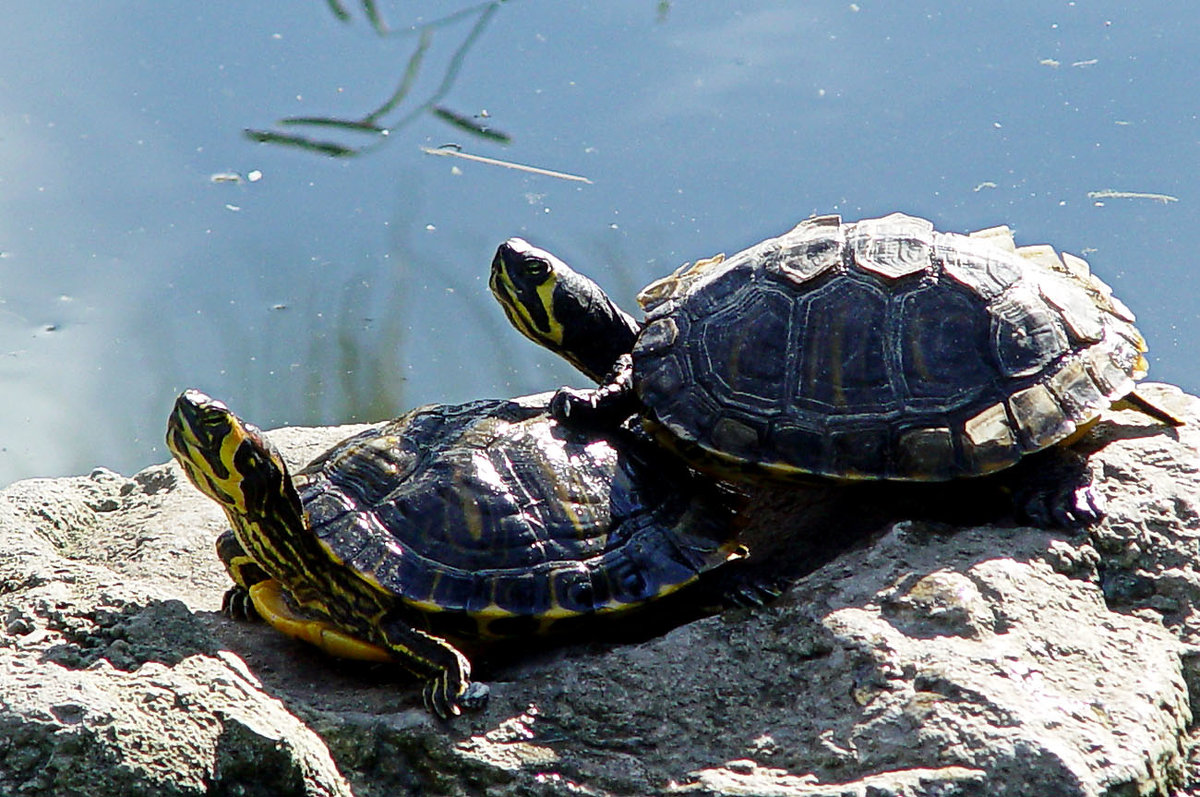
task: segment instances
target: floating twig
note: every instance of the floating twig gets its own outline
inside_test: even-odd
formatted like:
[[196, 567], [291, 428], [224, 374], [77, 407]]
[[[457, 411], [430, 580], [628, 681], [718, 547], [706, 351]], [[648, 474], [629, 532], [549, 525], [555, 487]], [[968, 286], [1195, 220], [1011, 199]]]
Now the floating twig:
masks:
[[1129, 199], [1147, 199], [1161, 202], [1164, 204], [1180, 201], [1177, 197], [1159, 193], [1122, 191], [1110, 189], [1096, 191], [1089, 191], [1087, 196], [1092, 199], [1106, 199], [1110, 198]]
[[466, 153], [449, 147], [432, 148], [428, 147], [420, 147], [425, 154], [455, 157], [467, 160], [526, 172], [539, 175], [588, 184], [594, 183], [586, 177], [498, 159]]

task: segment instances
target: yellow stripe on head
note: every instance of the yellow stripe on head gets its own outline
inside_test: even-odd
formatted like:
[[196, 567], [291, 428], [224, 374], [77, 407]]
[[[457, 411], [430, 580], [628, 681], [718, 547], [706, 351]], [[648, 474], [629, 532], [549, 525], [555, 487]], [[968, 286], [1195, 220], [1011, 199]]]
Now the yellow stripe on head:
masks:
[[194, 390], [188, 390], [179, 397], [168, 424], [167, 439], [168, 447], [190, 479], [200, 491], [222, 504], [227, 510], [241, 514], [247, 511], [243, 481], [246, 476], [239, 468], [238, 457], [244, 446], [267, 454], [276, 468], [283, 468], [282, 464], [261, 438], [256, 428], [242, 422], [222, 403]]
[[498, 249], [492, 268], [489, 285], [512, 325], [528, 338], [557, 351], [563, 340], [563, 327], [555, 315], [554, 298], [559, 282], [559, 264], [553, 263], [551, 255], [528, 244], [520, 239], [510, 239]]
[[592, 380], [602, 382], [620, 356], [631, 351], [640, 330], [640, 324], [616, 305], [595, 282], [573, 270], [557, 257], [518, 238], [513, 238], [500, 245], [492, 264], [489, 285], [512, 325], [527, 337], [566, 359]]

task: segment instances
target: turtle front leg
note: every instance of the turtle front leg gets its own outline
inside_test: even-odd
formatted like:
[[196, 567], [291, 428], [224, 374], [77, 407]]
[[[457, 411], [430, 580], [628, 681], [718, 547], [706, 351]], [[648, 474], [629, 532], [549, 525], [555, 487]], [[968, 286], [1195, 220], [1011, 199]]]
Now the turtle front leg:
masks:
[[269, 580], [270, 576], [247, 554], [234, 535], [232, 530], [227, 530], [218, 537], [216, 544], [217, 554], [234, 584], [225, 593], [222, 600], [221, 613], [231, 619], [245, 621], [256, 621], [261, 619], [250, 596], [250, 589], [258, 583]]
[[631, 354], [622, 354], [598, 388], [583, 390], [567, 387], [560, 388], [550, 402], [550, 414], [562, 423], [607, 427], [618, 425], [636, 411], [637, 401], [633, 388], [633, 366]]
[[445, 639], [417, 629], [398, 619], [391, 619], [381, 624], [384, 645], [403, 666], [426, 679], [422, 692], [424, 704], [430, 712], [443, 719], [460, 714], [463, 709], [480, 710], [486, 705], [489, 693], [487, 685], [470, 681], [471, 665], [466, 656]]

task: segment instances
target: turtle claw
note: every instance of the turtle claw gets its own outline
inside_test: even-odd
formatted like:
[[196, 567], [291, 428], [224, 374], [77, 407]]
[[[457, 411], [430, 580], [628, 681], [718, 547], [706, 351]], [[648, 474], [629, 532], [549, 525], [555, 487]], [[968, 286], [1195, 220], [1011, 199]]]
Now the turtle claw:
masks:
[[1089, 479], [1083, 483], [1037, 484], [1031, 485], [1016, 496], [1017, 510], [1024, 520], [1041, 528], [1080, 528], [1099, 522], [1106, 515], [1106, 501], [1103, 495], [1097, 491]]
[[759, 585], [758, 587], [746, 590], [741, 594], [745, 605], [752, 607], [761, 607], [781, 597], [784, 591], [782, 587], [771, 585]]
[[471, 711], [482, 710], [487, 704], [491, 689], [485, 684], [474, 682], [463, 682], [456, 679], [451, 679], [448, 674], [429, 680], [423, 688], [423, 701], [426, 709], [439, 718], [445, 720], [461, 714], [464, 709]]
[[759, 608], [779, 598], [785, 590], [785, 585], [781, 583], [775, 583], [764, 581], [748, 581], [733, 584], [725, 591], [724, 596], [725, 603], [730, 607], [747, 608]]
[[580, 390], [564, 386], [558, 389], [552, 398], [549, 407], [549, 411], [552, 417], [563, 423], [571, 423], [581, 419], [586, 420], [596, 412], [595, 390]]
[[261, 619], [247, 589], [239, 585], [234, 585], [227, 590], [222, 598], [221, 613], [231, 619], [241, 621], [257, 621]]
[[629, 354], [622, 354], [597, 389], [581, 390], [562, 386], [552, 398], [549, 407], [550, 415], [560, 422], [589, 425], [610, 426], [618, 425], [637, 410], [637, 400], [633, 390], [633, 374], [632, 359]]

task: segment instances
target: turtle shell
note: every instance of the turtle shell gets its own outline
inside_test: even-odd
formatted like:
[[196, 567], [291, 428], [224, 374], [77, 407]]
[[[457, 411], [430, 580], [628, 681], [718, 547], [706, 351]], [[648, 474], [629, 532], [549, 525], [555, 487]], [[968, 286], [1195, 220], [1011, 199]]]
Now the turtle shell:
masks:
[[844, 478], [936, 480], [983, 474], [1012, 465], [1023, 455], [1062, 441], [1131, 389], [1146, 372], [1145, 346], [1132, 315], [1079, 258], [1043, 246], [1016, 248], [1007, 227], [966, 235], [936, 232], [928, 220], [898, 214], [846, 224], [837, 215], [814, 218], [731, 257], [701, 261], [647, 287], [640, 296], [647, 322], [633, 350], [635, 388], [662, 438], [694, 460], [722, 470], [752, 469], [783, 477], [812, 473]]
[[373, 585], [415, 625], [462, 641], [544, 633], [566, 621], [628, 610], [677, 591], [735, 556], [739, 547], [730, 542], [734, 510], [712, 485], [675, 462], [651, 442], [623, 431], [603, 436], [562, 426], [547, 413], [549, 394], [518, 399], [477, 401], [461, 405], [431, 405], [350, 438], [329, 450], [293, 477], [311, 533], [320, 541], [330, 560], [309, 570], [342, 567]]

